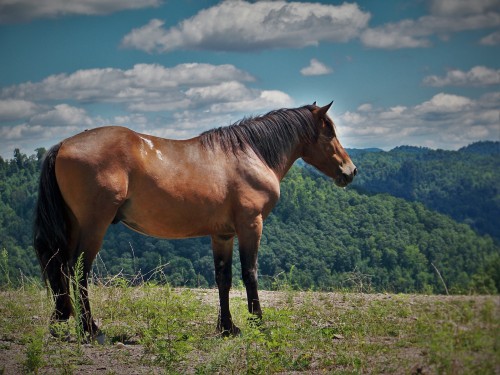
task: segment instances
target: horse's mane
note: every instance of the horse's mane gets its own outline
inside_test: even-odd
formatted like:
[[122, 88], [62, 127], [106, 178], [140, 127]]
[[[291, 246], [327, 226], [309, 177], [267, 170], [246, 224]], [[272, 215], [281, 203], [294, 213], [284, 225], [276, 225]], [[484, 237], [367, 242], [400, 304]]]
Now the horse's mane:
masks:
[[281, 109], [270, 112], [262, 116], [245, 118], [229, 126], [216, 128], [205, 132], [200, 135], [201, 144], [205, 147], [213, 149], [218, 144], [225, 153], [244, 151], [249, 147], [272, 169], [280, 167], [283, 160], [283, 155], [290, 151], [290, 149], [300, 141], [313, 142], [318, 139], [318, 133], [314, 123], [312, 112], [313, 106], [308, 105], [294, 109]]

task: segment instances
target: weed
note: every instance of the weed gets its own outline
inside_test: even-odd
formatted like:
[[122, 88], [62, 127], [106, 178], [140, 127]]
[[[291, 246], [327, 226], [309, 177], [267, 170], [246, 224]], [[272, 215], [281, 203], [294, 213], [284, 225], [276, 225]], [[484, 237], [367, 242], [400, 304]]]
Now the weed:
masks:
[[23, 369], [25, 373], [30, 373], [38, 374], [39, 369], [44, 365], [43, 354], [43, 349], [44, 345], [43, 340], [44, 332], [41, 328], [37, 328], [34, 333], [27, 338], [27, 342], [25, 352], [25, 359], [23, 363]]
[[[78, 258], [75, 264], [73, 271], [73, 277], [69, 276], [70, 293], [70, 297], [72, 302], [73, 308], [77, 315], [82, 311], [82, 303], [80, 295], [81, 291], [81, 285], [80, 284], [84, 277], [83, 272], [83, 252]], [[83, 327], [83, 321], [76, 315], [75, 322], [75, 330], [77, 337], [79, 343], [85, 338], [85, 333]]]
[[492, 301], [490, 300], [486, 300], [480, 311], [480, 316], [482, 321], [488, 324], [490, 324], [494, 322], [494, 318], [495, 310], [494, 312], [495, 307]]
[[8, 257], [8, 253], [7, 251], [4, 247], [0, 253], [0, 279], [2, 287], [8, 289], [10, 288], [12, 284], [10, 279], [10, 275]]

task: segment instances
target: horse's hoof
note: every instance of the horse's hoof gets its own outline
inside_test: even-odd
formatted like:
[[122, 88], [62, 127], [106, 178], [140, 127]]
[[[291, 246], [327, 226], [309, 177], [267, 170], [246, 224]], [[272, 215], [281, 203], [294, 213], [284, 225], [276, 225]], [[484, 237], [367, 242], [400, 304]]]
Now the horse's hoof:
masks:
[[219, 329], [219, 331], [222, 337], [235, 337], [240, 336], [242, 335], [241, 331], [237, 326], [233, 325], [232, 326], [230, 329]]
[[255, 328], [260, 328], [263, 324], [262, 316], [260, 315], [255, 315], [248, 317], [247, 321], [248, 321], [250, 327]]
[[94, 341], [98, 343], [100, 345], [105, 345], [106, 341], [106, 336], [103, 332], [99, 330], [97, 334], [94, 339]]
[[62, 341], [69, 342], [71, 338], [70, 333], [67, 322], [54, 322], [50, 324], [49, 329], [51, 336]]
[[242, 336], [242, 332], [241, 331], [238, 327], [234, 326], [232, 331], [231, 334], [231, 335], [235, 337], [238, 336]]

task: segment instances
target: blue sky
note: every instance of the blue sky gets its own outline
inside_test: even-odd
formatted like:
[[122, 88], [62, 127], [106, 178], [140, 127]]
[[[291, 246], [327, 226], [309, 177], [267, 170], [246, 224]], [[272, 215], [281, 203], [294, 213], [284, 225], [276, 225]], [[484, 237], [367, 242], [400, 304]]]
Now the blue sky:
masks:
[[500, 140], [500, 0], [326, 1], [318, 2], [246, 1], [118, 0], [83, 1], [51, 0], [0, 0], [0, 156], [11, 158], [15, 147], [30, 155], [38, 147], [49, 147], [62, 139], [89, 128], [113, 124], [126, 126], [138, 131], [178, 139], [192, 137], [212, 127], [230, 124], [245, 116], [262, 114], [274, 109], [335, 101], [330, 113], [337, 126], [340, 139], [344, 146], [354, 148], [377, 147], [388, 149], [405, 144], [454, 150], [477, 140]]

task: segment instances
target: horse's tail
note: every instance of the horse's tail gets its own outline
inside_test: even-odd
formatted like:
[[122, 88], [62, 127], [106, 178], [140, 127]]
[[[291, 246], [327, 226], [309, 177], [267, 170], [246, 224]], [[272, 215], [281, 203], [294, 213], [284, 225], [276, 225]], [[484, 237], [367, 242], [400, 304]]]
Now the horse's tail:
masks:
[[38, 257], [45, 282], [49, 284], [54, 295], [67, 293], [67, 260], [68, 256], [67, 235], [68, 231], [64, 201], [56, 179], [55, 170], [55, 162], [61, 144], [57, 144], [48, 151], [44, 159], [41, 170], [39, 185], [38, 198], [35, 209], [34, 229], [33, 233], [34, 243], [33, 245]]

